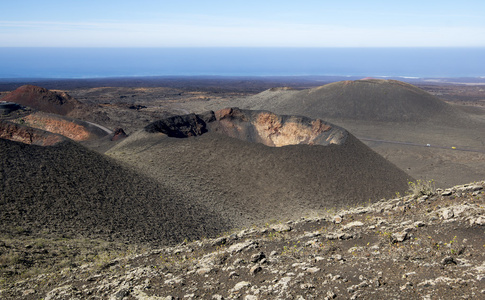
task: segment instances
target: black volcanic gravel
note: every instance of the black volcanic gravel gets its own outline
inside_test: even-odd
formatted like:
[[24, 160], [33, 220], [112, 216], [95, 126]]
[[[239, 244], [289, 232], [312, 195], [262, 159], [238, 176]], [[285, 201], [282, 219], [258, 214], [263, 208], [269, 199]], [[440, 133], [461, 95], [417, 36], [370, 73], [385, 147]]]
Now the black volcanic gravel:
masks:
[[33, 235], [42, 231], [47, 231], [57, 236], [87, 237], [140, 243], [165, 244], [214, 235], [229, 228], [227, 222], [205, 208], [147, 178], [129, 170], [110, 159], [73, 142], [63, 142], [54, 146], [44, 147], [24, 144], [0, 139], [0, 230], [4, 235], [19, 232]]

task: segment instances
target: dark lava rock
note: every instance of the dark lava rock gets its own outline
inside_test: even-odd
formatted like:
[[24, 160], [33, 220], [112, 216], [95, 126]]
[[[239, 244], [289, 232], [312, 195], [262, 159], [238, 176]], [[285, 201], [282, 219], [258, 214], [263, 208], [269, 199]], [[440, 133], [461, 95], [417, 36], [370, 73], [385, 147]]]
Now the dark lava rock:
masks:
[[207, 132], [206, 122], [198, 115], [194, 114], [187, 114], [189, 115], [176, 116], [154, 122], [145, 127], [145, 131], [151, 133], [160, 132], [166, 134], [170, 137], [183, 138], [194, 136], [198, 136], [203, 134]]
[[21, 109], [21, 107], [19, 104], [11, 102], [2, 102], [4, 101], [0, 102], [0, 115], [6, 115], [14, 111]]
[[113, 136], [111, 139], [111, 141], [118, 141], [118, 140], [126, 138], [128, 136], [124, 131], [122, 128], [118, 128], [114, 131]]

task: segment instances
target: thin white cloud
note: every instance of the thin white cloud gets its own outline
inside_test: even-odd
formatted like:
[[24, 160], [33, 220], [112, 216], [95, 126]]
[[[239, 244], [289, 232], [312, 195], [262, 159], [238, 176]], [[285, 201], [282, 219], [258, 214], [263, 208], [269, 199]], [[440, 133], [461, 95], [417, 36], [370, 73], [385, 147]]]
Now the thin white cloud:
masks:
[[157, 23], [86, 22], [14, 22], [0, 21], [0, 40], [4, 46], [44, 46], [60, 47], [64, 46], [81, 47], [216, 47], [245, 47], [366, 47], [467, 46], [485, 46], [485, 40], [477, 38], [485, 35], [485, 29], [472, 27], [423, 27], [415, 26], [373, 27], [343, 26], [265, 22], [236, 21], [230, 24], [219, 25], [214, 21], [189, 24], [172, 20], [164, 20]]

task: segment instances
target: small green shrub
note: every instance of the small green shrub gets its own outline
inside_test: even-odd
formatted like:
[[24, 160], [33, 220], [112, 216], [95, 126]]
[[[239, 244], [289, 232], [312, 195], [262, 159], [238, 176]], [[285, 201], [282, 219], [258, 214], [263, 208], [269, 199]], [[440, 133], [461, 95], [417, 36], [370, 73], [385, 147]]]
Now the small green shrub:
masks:
[[434, 194], [436, 191], [435, 183], [433, 179], [429, 181], [419, 179], [415, 182], [410, 181], [408, 184], [409, 190], [409, 194], [414, 195], [418, 195], [418, 196], [422, 195], [426, 195], [430, 196]]

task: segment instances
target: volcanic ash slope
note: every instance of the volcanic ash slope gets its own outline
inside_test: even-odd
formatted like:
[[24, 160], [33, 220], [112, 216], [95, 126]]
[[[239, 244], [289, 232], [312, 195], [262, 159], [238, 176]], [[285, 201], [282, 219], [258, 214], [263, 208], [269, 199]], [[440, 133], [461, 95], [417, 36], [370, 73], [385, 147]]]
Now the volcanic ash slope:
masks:
[[295, 114], [308, 116], [314, 118], [321, 118], [335, 120], [357, 120], [369, 122], [380, 122], [411, 123], [428, 122], [444, 124], [448, 124], [452, 121], [456, 122], [459, 117], [457, 112], [449, 105], [438, 98], [410, 84], [394, 80], [366, 79], [362, 80], [337, 82], [310, 89], [300, 91], [277, 88], [271, 89], [245, 99], [239, 99], [234, 104], [244, 108], [253, 109], [268, 109], [281, 114]]
[[193, 114], [161, 120], [132, 135], [110, 150], [107, 154], [131, 165], [145, 174], [199, 201], [205, 206], [210, 206], [238, 225], [244, 225], [288, 218], [295, 218], [323, 210], [378, 200], [406, 190], [409, 176], [363, 144], [345, 130], [328, 123], [303, 117], [279, 116], [266, 111], [249, 111], [233, 108], [197, 115]]
[[213, 236], [229, 228], [227, 222], [217, 215], [186, 197], [122, 166], [114, 161], [67, 139], [54, 141], [50, 146], [31, 145], [0, 138], [0, 234], [8, 236], [22, 234], [32, 235], [45, 234], [56, 237], [80, 237], [99, 238], [104, 240], [162, 245], [179, 242], [185, 239], [196, 239], [205, 236]]

